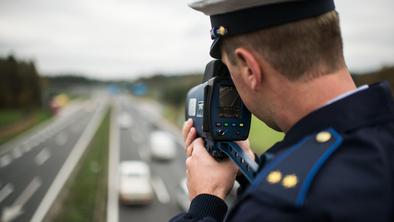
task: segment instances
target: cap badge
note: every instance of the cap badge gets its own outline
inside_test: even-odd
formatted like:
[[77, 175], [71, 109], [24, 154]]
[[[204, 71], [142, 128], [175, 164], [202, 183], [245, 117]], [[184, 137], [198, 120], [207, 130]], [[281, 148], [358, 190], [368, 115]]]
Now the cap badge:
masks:
[[221, 26], [217, 27], [215, 27], [211, 29], [210, 33], [211, 35], [211, 39], [215, 39], [225, 35], [229, 32], [228, 31], [225, 27]]

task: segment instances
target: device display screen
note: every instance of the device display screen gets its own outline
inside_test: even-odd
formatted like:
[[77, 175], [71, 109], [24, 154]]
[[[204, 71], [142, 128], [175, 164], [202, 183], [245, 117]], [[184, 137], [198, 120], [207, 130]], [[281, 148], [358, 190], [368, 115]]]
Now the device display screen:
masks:
[[224, 118], [239, 118], [241, 115], [241, 100], [234, 86], [220, 86], [219, 91], [219, 117]]

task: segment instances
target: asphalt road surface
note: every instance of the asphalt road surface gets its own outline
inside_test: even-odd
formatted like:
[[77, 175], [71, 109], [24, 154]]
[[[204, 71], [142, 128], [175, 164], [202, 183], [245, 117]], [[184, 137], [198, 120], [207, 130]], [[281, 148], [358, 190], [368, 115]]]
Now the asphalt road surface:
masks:
[[[167, 130], [162, 128], [162, 124], [155, 108], [142, 109], [141, 104], [127, 97], [122, 97], [116, 103], [116, 111], [115, 115], [120, 115], [122, 113], [128, 113], [131, 117], [132, 121], [131, 128], [125, 129], [117, 128], [119, 139], [118, 143], [119, 147], [119, 156], [118, 161], [137, 160], [142, 160], [149, 164], [152, 176], [152, 185], [155, 195], [154, 203], [144, 206], [127, 206], [119, 203], [118, 208], [118, 220], [122, 222], [131, 221], [140, 221], [149, 222], [166, 221], [183, 210], [178, 205], [176, 196], [180, 194], [180, 182], [185, 174], [185, 157], [182, 146], [179, 141], [179, 135], [173, 135], [177, 143], [177, 149], [176, 156], [173, 160], [164, 162], [151, 159], [149, 153], [149, 137], [151, 132], [157, 130]], [[116, 121], [117, 117], [112, 120]]]
[[30, 221], [36, 212], [56, 177], [74, 148], [90, 122], [98, 113], [102, 111], [104, 105], [98, 99], [74, 103], [66, 108], [62, 113], [49, 122], [45, 123], [0, 147], [0, 221], [6, 222], [11, 221]]
[[[4, 222], [15, 221], [41, 221], [51, 204], [49, 196], [56, 197], [57, 193], [53, 194], [54, 186], [60, 191], [62, 183], [58, 182], [59, 174], [65, 182], [68, 176], [62, 176], [64, 170], [71, 172], [73, 167], [68, 164], [77, 150], [81, 148], [81, 143], [87, 130], [94, 134], [94, 123], [99, 124], [99, 120], [103, 115], [107, 103], [101, 98], [87, 101], [74, 103], [66, 108], [63, 112], [52, 120], [37, 127], [0, 147], [0, 221]], [[116, 200], [115, 204], [109, 204], [108, 209], [116, 213], [116, 220], [108, 221], [139, 221], [150, 222], [165, 221], [182, 211], [178, 203], [177, 198], [182, 192], [180, 188], [181, 181], [185, 174], [185, 160], [179, 130], [169, 129], [173, 135], [177, 145], [176, 157], [170, 161], [157, 161], [151, 159], [148, 151], [150, 132], [157, 130], [169, 130], [161, 120], [160, 113], [156, 108], [136, 101], [126, 96], [119, 96], [113, 100], [114, 112], [111, 120], [117, 132], [117, 159], [116, 166], [112, 169], [112, 173], [118, 173], [117, 165], [122, 161], [133, 160], [143, 160], [149, 164], [152, 176], [152, 185], [155, 196], [154, 200], [151, 204], [144, 206], [124, 206]], [[121, 113], [128, 113], [132, 120], [132, 126], [126, 129], [122, 129], [114, 122]], [[110, 194], [118, 198], [117, 190]]]

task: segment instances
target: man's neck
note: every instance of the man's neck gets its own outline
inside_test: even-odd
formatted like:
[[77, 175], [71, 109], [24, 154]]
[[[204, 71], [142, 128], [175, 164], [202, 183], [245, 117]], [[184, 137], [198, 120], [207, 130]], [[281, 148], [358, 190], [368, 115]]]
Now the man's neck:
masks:
[[277, 104], [276, 109], [276, 117], [275, 117], [277, 124], [282, 131], [286, 132], [296, 123], [301, 119], [310, 113], [325, 105], [327, 102], [344, 93], [354, 90], [356, 87], [347, 69], [344, 69], [332, 74], [322, 76], [306, 82], [296, 82], [286, 81], [285, 86], [282, 85], [278, 95], [282, 99], [283, 103]]

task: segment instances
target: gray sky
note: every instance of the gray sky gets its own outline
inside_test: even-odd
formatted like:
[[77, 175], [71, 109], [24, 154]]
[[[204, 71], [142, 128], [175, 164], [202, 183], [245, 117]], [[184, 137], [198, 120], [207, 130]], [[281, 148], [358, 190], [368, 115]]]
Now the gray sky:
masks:
[[[208, 17], [187, 7], [185, 0], [171, 0], [167, 1], [159, 0], [0, 0], [0, 55], [7, 55], [11, 52], [19, 58], [26, 59], [33, 59], [36, 63], [38, 70], [43, 74], [52, 74], [68, 72], [82, 73], [88, 76], [104, 79], [120, 78], [132, 79], [138, 76], [156, 73], [175, 73], [203, 71], [205, 65], [210, 59], [208, 53], [211, 41], [209, 34], [210, 26]], [[394, 16], [392, 12], [394, 5], [394, 0], [381, 0], [377, 1], [363, 0], [337, 0], [336, 5], [340, 15], [344, 40], [346, 61], [350, 69], [354, 71], [366, 71], [378, 68], [384, 65], [394, 64]]]

